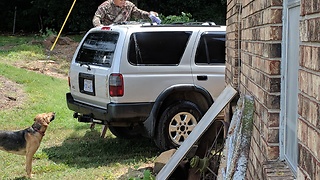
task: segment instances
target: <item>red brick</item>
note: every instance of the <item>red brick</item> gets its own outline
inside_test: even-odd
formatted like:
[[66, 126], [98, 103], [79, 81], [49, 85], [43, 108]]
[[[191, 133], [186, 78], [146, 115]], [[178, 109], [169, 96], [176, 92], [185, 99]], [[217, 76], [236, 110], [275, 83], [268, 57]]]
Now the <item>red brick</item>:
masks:
[[282, 23], [282, 9], [271, 9], [270, 11], [270, 15], [269, 19], [270, 18], [268, 22], [272, 24], [275, 24]]
[[270, 2], [272, 3], [269, 5], [274, 6], [282, 6], [283, 1], [281, 0], [271, 0]]
[[320, 159], [320, 149], [318, 147], [320, 142], [319, 139], [320, 135], [313, 127], [309, 127], [308, 130], [308, 146], [310, 150], [315, 156], [315, 158]]
[[268, 137], [267, 142], [270, 143], [279, 143], [279, 129], [274, 129], [268, 128]]
[[279, 146], [268, 146], [267, 151], [268, 149], [267, 154], [268, 161], [269, 160], [275, 160], [279, 158]]
[[269, 127], [279, 127], [279, 112], [275, 112], [277, 113], [269, 113], [268, 124]]
[[298, 125], [297, 123], [298, 135], [297, 133], [298, 138], [303, 145], [308, 146], [308, 127], [306, 123], [301, 119], [300, 119], [297, 121]]
[[280, 61], [276, 60], [269, 60], [271, 61], [266, 61], [267, 63], [265, 67], [268, 67], [268, 73], [272, 75], [279, 75], [280, 73]]
[[271, 26], [270, 29], [272, 30], [268, 31], [270, 39], [265, 39], [268, 40], [281, 40], [282, 38], [282, 26]]
[[279, 109], [280, 107], [280, 95], [276, 94], [266, 94], [266, 99], [265, 97], [266, 102], [265, 103], [268, 108], [273, 109]]

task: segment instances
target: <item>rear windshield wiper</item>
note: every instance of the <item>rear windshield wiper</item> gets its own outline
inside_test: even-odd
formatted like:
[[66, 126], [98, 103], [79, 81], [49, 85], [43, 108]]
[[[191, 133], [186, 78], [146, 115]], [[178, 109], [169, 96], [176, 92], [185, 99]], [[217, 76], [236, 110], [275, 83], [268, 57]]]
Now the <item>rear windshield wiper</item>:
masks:
[[85, 63], [81, 62], [80, 65], [80, 67], [84, 65], [88, 66], [87, 67], [87, 70], [91, 70], [91, 66], [90, 68], [89, 63]]

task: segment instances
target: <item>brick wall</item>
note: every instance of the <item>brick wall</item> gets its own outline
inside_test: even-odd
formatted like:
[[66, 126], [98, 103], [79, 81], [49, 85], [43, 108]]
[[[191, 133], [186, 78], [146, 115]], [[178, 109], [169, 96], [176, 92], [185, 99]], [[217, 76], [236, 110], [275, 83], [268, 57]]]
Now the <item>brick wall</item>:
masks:
[[[247, 174], [247, 179], [265, 179], [263, 168], [266, 162], [279, 159], [279, 124], [280, 102], [280, 70], [282, 31], [282, 0], [263, 1], [249, 0], [229, 0], [227, 5], [227, 18], [226, 22], [227, 28], [227, 35], [226, 52], [227, 56], [226, 79], [227, 84], [231, 84], [242, 94], [249, 94], [253, 96], [255, 100], [255, 108], [253, 134], [251, 141], [251, 149], [249, 155], [249, 162]], [[239, 72], [239, 66], [241, 67]]]
[[298, 139], [299, 165], [297, 175], [297, 179], [320, 179], [320, 44], [319, 46], [320, 38], [319, 34], [320, 30], [320, 7], [318, 2], [314, 0], [302, 0], [301, 3], [300, 39], [301, 39], [300, 52], [299, 88], [300, 88], [298, 112], [299, 116], [298, 123]]
[[[254, 123], [249, 156], [249, 164], [247, 172], [247, 179], [274, 179], [277, 175], [279, 171], [273, 171], [272, 167], [282, 167], [281, 172], [288, 173], [286, 166], [276, 161], [279, 157], [279, 115], [280, 111], [281, 55], [282, 31], [282, 0], [259, 1], [255, 0], [227, 0], [227, 18], [226, 23], [227, 27], [226, 58], [226, 82], [234, 87], [242, 94], [249, 94], [253, 96], [255, 100], [255, 106]], [[299, 153], [298, 162], [297, 179], [320, 179], [320, 42], [320, 9], [319, 0], [301, 0], [301, 17], [299, 31], [300, 29], [300, 65], [298, 77], [299, 81], [298, 110], [298, 149]]]
[[234, 88], [238, 88], [238, 78], [239, 56], [238, 51], [240, 47], [240, 38], [240, 34], [238, 30], [239, 26], [241, 26], [241, 22], [238, 18], [239, 11], [241, 11], [240, 6], [237, 6], [237, 5], [236, 1], [228, 0], [227, 18], [226, 22], [227, 26], [226, 31], [227, 35], [226, 48], [226, 76], [225, 76], [227, 84], [231, 84]]

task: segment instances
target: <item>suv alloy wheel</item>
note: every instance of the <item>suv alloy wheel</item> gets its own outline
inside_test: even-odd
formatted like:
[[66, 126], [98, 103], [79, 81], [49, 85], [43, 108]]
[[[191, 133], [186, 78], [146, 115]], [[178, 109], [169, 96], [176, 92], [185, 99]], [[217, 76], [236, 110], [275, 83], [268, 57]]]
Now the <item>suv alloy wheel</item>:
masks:
[[160, 118], [158, 123], [156, 135], [155, 142], [160, 149], [165, 150], [178, 147], [187, 138], [203, 115], [197, 106], [193, 102], [187, 101], [180, 101], [173, 104], [165, 109], [162, 114]]

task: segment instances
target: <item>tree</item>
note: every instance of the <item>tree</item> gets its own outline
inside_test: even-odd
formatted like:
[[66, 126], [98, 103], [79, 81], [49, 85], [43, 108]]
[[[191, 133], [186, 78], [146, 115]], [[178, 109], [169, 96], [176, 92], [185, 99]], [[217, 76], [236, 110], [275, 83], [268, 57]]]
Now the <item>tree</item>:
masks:
[[190, 13], [195, 21], [212, 21], [218, 24], [225, 24], [226, 12], [226, 0], [217, 1], [207, 0], [139, 0], [139, 8], [147, 10], [154, 10], [161, 14], [165, 16], [174, 15], [180, 15], [184, 12], [185, 13]]
[[[65, 19], [74, 0], [13, 0], [9, 1], [0, 1], [0, 16], [2, 17], [0, 29], [1, 32], [12, 32], [14, 22], [16, 22], [16, 32], [29, 32], [34, 33], [43, 32], [48, 29], [55, 31], [59, 31]], [[139, 8], [148, 11], [155, 10], [163, 16], [180, 15], [183, 13], [191, 14], [193, 19], [196, 21], [213, 21], [217, 24], [225, 24], [226, 8], [226, 0], [217, 1], [207, 0], [132, 0]], [[75, 32], [86, 31], [92, 27], [92, 18], [97, 8], [104, 0], [93, 1], [81, 0], [77, 0], [75, 5], [68, 19], [63, 32]], [[14, 16], [16, 13], [16, 21], [14, 21]]]

